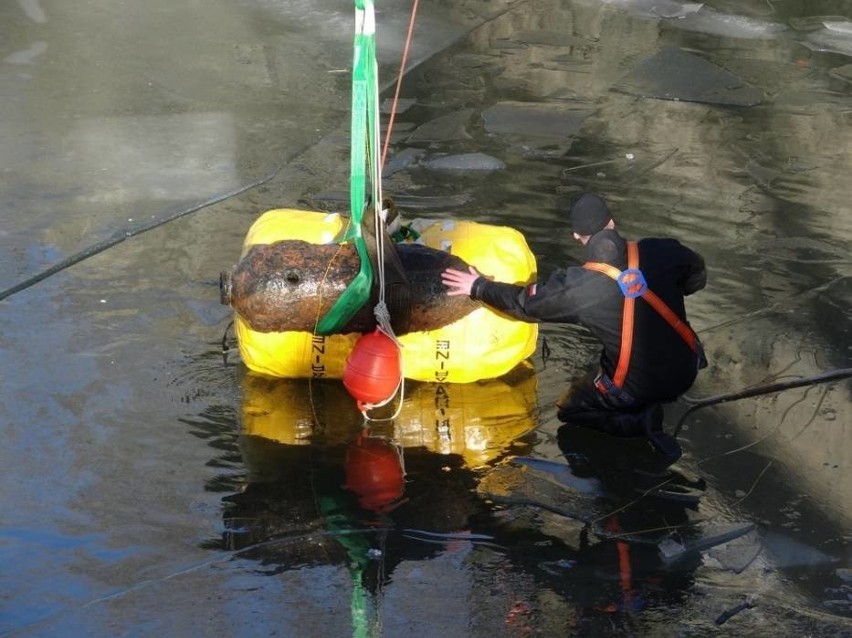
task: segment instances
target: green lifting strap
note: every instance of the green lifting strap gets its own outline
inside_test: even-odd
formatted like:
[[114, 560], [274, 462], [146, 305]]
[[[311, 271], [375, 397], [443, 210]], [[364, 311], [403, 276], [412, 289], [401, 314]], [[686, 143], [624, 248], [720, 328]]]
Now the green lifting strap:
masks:
[[350, 179], [350, 226], [341, 241], [352, 240], [360, 259], [360, 271], [317, 325], [316, 334], [325, 335], [339, 332], [370, 299], [373, 281], [373, 272], [362, 231], [363, 216], [365, 211], [367, 146], [371, 160], [378, 157], [378, 148], [374, 148], [374, 140], [378, 140], [376, 116], [378, 93], [374, 8], [371, 0], [355, 0], [356, 14], [356, 33], [354, 39], [354, 51], [352, 81], [351, 144]]

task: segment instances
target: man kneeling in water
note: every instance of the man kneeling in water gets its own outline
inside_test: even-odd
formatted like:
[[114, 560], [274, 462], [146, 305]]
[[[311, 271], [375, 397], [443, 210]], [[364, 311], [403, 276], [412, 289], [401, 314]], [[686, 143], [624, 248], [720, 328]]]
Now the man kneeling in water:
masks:
[[634, 242], [625, 240], [617, 231], [606, 202], [597, 194], [585, 193], [572, 202], [570, 212], [574, 238], [586, 247], [586, 264], [554, 271], [545, 282], [523, 286], [491, 281], [471, 267], [468, 272], [448, 268], [441, 276], [449, 295], [467, 295], [522, 321], [572, 323], [585, 325], [603, 345], [597, 372], [575, 380], [557, 404], [560, 421], [596, 428], [617, 436], [645, 435], [670, 464], [679, 458], [682, 450], [676, 440], [664, 432], [662, 403], [673, 401], [691, 387], [699, 369], [707, 366], [702, 346], [686, 320], [684, 297], [704, 288], [707, 276], [702, 256], [671, 238], [647, 238]]

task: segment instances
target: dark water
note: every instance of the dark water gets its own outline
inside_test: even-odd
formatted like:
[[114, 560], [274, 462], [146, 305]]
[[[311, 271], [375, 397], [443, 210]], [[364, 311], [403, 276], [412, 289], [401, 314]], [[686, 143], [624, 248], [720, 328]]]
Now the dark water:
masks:
[[[362, 419], [340, 383], [258, 379], [221, 351], [229, 315], [218, 303], [217, 275], [236, 261], [244, 234], [259, 213], [274, 207], [336, 208], [347, 189], [350, 11], [337, 6], [265, 3], [79, 5], [23, 0], [0, 10], [2, 175], [0, 281], [6, 290], [96, 242], [219, 197], [225, 200], [131, 239], [2, 300], [3, 493], [0, 633], [15, 635], [611, 635], [850, 635], [850, 606], [850, 382], [822, 384], [696, 410], [681, 422], [685, 458], [665, 473], [640, 441], [620, 441], [560, 428], [553, 405], [566, 383], [596, 357], [596, 344], [578, 328], [543, 327], [551, 358], [533, 357], [533, 372], [471, 386], [407, 385], [401, 415], [360, 435]], [[666, 425], [673, 430], [693, 399], [850, 367], [850, 72], [850, 2], [712, 2], [681, 19], [660, 17], [689, 9], [667, 3], [541, 1], [501, 5], [470, 3], [421, 7], [414, 67], [402, 88], [414, 105], [399, 115], [391, 155], [413, 148], [422, 159], [384, 181], [407, 217], [454, 217], [510, 225], [523, 231], [544, 273], [583, 258], [568, 236], [563, 203], [584, 189], [605, 193], [626, 235], [675, 235], [705, 255], [711, 281], [687, 306], [712, 358], [688, 399], [667, 408]], [[408, 6], [378, 7], [383, 80], [390, 85], [406, 25]], [[506, 163], [504, 170], [439, 172], [426, 166], [434, 155], [484, 153]], [[378, 460], [385, 490], [376, 501], [364, 500], [363, 454]], [[430, 140], [410, 132], [442, 116], [455, 124]], [[451, 416], [436, 420], [436, 404]]]

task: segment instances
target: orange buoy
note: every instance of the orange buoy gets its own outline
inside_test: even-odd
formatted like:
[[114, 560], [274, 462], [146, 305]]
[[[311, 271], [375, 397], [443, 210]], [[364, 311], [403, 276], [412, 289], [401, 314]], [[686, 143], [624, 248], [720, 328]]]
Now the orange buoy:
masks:
[[346, 361], [342, 377], [343, 384], [358, 403], [358, 408], [363, 411], [371, 404], [381, 404], [387, 401], [393, 396], [400, 384], [402, 375], [399, 349], [396, 343], [385, 333], [377, 329], [373, 332], [362, 335], [355, 344]]
[[345, 487], [358, 495], [361, 507], [377, 513], [385, 513], [400, 505], [404, 490], [404, 474], [401, 453], [397, 446], [392, 441], [382, 438], [366, 436], [360, 433], [347, 452], [344, 466], [346, 481]]

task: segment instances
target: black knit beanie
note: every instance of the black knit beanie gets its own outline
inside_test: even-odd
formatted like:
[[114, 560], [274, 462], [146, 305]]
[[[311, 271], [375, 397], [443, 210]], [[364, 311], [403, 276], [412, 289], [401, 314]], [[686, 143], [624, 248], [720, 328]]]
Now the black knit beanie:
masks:
[[570, 214], [573, 231], [582, 236], [592, 235], [604, 229], [612, 217], [607, 205], [601, 196], [593, 193], [585, 193], [576, 198], [570, 206]]
[[627, 248], [625, 240], [614, 230], [605, 229], [594, 234], [586, 246], [586, 256], [589, 261], [607, 263], [615, 266], [622, 267], [626, 265], [626, 250]]

